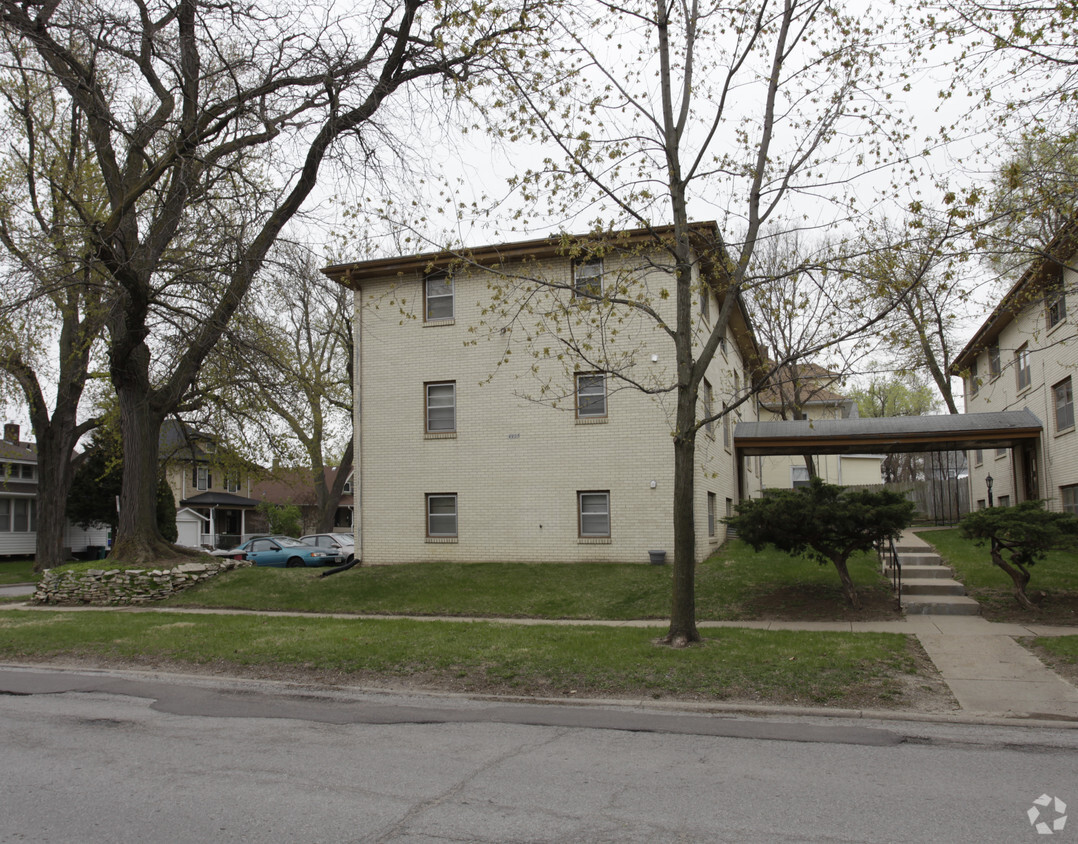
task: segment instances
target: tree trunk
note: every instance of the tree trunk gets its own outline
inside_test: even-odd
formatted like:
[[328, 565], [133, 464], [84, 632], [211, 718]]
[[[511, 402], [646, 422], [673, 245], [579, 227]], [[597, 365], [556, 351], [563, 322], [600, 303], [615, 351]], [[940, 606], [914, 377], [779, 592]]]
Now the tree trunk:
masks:
[[804, 453], [802, 456], [810, 478], [811, 479], [819, 477], [817, 467], [813, 455], [810, 453]]
[[[348, 476], [352, 471], [354, 452], [354, 437], [350, 436], [340, 463], [338, 471], [333, 484], [325, 493], [325, 498], [322, 503], [321, 520], [318, 531], [322, 533], [331, 532], [335, 525], [336, 512], [343, 492], [343, 488]], [[325, 483], [323, 474], [323, 488]]]
[[993, 562], [1011, 577], [1014, 587], [1013, 591], [1017, 602], [1026, 610], [1037, 611], [1037, 607], [1029, 598], [1026, 592], [1026, 588], [1030, 579], [1029, 572], [1017, 566], [1012, 565], [1005, 560], [997, 544], [993, 540], [991, 550], [991, 555]]
[[66, 505], [73, 478], [72, 454], [74, 443], [74, 418], [55, 418], [45, 431], [35, 431], [38, 461], [37, 465], [39, 493], [37, 497], [35, 522], [36, 532], [36, 548], [34, 570], [40, 572], [67, 562], [69, 558], [64, 542], [67, 528]]
[[695, 395], [692, 390], [679, 387], [677, 422], [678, 431], [674, 438], [674, 493], [673, 497], [674, 517], [673, 584], [670, 627], [663, 641], [667, 644], [680, 647], [700, 640], [695, 617], [695, 534], [694, 511], [695, 463]]
[[844, 595], [852, 608], [857, 609], [861, 609], [861, 602], [854, 583], [849, 573], [846, 558], [834, 556], [832, 560], [841, 580]]
[[162, 416], [151, 409], [145, 390], [134, 388], [121, 381], [117, 386], [120, 409], [120, 423], [124, 457], [120, 506], [117, 535], [109, 559], [146, 562], [177, 555], [176, 549], [164, 540], [158, 528], [156, 512], [156, 494], [158, 474], [159, 440]]

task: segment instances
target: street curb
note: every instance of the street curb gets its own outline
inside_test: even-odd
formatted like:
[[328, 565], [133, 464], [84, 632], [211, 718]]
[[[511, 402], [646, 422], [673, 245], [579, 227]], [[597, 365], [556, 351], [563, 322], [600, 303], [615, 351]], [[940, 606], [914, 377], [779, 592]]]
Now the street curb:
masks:
[[229, 675], [191, 674], [155, 670], [119, 669], [59, 663], [0, 663], [0, 669], [36, 671], [42, 670], [89, 674], [104, 674], [134, 679], [197, 683], [204, 685], [241, 685], [260, 688], [277, 694], [332, 698], [363, 696], [419, 697], [480, 702], [623, 709], [647, 709], [683, 714], [733, 716], [805, 718], [828, 718], [956, 725], [1023, 727], [1078, 730], [1078, 718], [1072, 720], [992, 713], [980, 714], [960, 711], [945, 713], [752, 704], [746, 703], [720, 703], [649, 699], [561, 698], [460, 693], [426, 689], [411, 689], [329, 684], [315, 686], [294, 681], [272, 680]]

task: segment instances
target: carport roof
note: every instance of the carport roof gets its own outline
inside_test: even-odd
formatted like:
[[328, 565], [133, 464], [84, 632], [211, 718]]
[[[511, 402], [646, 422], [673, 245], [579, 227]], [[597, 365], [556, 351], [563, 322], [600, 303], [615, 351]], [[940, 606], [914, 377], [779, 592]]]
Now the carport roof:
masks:
[[1025, 409], [1018, 411], [934, 416], [785, 421], [775, 422], [742, 422], [737, 424], [734, 434], [734, 446], [742, 455], [819, 454], [856, 454], [935, 451], [1012, 447], [1039, 438], [1043, 425], [1034, 414]]

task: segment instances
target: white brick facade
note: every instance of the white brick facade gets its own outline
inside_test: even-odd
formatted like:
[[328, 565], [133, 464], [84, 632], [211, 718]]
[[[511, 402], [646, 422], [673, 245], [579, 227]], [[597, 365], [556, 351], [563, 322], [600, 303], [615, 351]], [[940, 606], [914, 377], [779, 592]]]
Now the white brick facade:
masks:
[[[956, 361], [955, 370], [965, 372], [965, 410], [970, 413], [1029, 409], [1043, 424], [1043, 432], [1035, 447], [1016, 449], [985, 449], [968, 453], [973, 507], [987, 505], [986, 477], [992, 475], [994, 504], [1012, 504], [1031, 498], [1046, 499], [1049, 510], [1064, 510], [1064, 500], [1078, 495], [1078, 434], [1073, 423], [1073, 398], [1068, 418], [1065, 405], [1057, 408], [1057, 396], [1064, 399], [1069, 384], [1072, 397], [1078, 384], [1078, 277], [1072, 259], [1066, 269], [1045, 261], [1038, 262], [1012, 290]], [[1050, 291], [1063, 291], [1062, 301]]]
[[[492, 300], [490, 271], [470, 267], [453, 272], [453, 319], [424, 320], [424, 271], [414, 267], [355, 283], [356, 536], [365, 564], [435, 561], [480, 562], [648, 562], [650, 550], [673, 551], [673, 392], [651, 396], [608, 377], [606, 416], [578, 420], [573, 389], [573, 361], [535, 326], [560, 306], [565, 315], [568, 292], [540, 292], [525, 314], [513, 322], [485, 310]], [[725, 536], [720, 520], [740, 494], [731, 438], [725, 446], [722, 421], [698, 435], [695, 517], [698, 559], [708, 556]], [[649, 318], [629, 317], [594, 335], [611, 344], [608, 357], [622, 356], [626, 373], [645, 384], [671, 383], [674, 343]], [[747, 331], [733, 329], [706, 374], [716, 407], [745, 384]], [[605, 275], [632, 271], [640, 290], [673, 323], [673, 279], [660, 269], [642, 270], [607, 256]], [[455, 431], [426, 432], [426, 385], [454, 385]], [[608, 492], [610, 537], [581, 537], [579, 492]], [[428, 536], [427, 495], [456, 495], [456, 537]], [[526, 273], [571, 285], [573, 265], [567, 258], [549, 257], [527, 266]], [[568, 330], [584, 332], [595, 311], [585, 308]], [[749, 492], [760, 488], [751, 460], [743, 480]], [[709, 536], [709, 492], [714, 496], [714, 536]], [[729, 426], [753, 413], [748, 402]], [[712, 295], [708, 312], [717, 314], [719, 304]]]

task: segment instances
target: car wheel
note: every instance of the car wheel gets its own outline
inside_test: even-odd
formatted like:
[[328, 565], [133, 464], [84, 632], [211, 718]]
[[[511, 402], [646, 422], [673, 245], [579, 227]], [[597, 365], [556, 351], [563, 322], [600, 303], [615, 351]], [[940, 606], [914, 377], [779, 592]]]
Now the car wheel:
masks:
[[351, 564], [354, 560], [354, 554], [349, 554], [343, 563], [347, 564]]
[[286, 567], [292, 568], [295, 567], [302, 567], [304, 564], [300, 557], [292, 557], [287, 560]]

